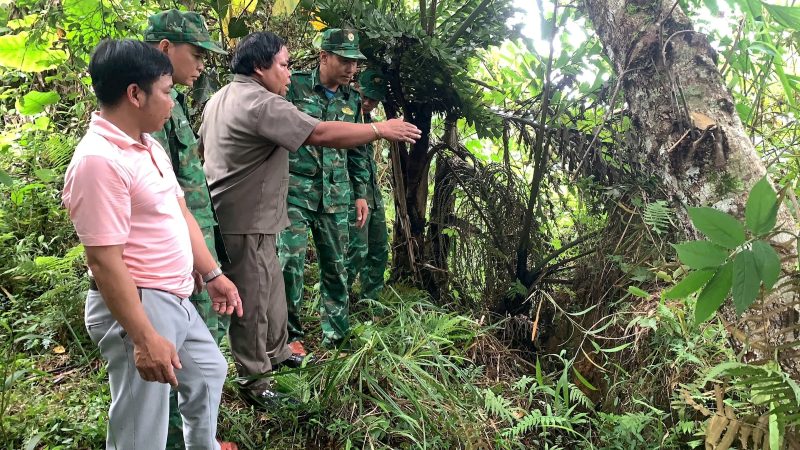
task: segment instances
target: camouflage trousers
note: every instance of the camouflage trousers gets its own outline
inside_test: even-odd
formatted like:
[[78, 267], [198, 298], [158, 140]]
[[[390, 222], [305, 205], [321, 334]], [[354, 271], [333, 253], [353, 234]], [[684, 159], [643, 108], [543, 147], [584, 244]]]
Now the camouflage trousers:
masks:
[[[199, 315], [207, 326], [213, 338], [218, 345], [227, 332], [230, 322], [230, 316], [224, 315], [218, 315], [212, 308], [212, 303], [207, 291], [204, 290], [198, 294], [190, 296], [189, 299], [198, 311]], [[178, 407], [177, 391], [173, 389], [170, 393], [169, 414], [169, 424], [166, 449], [185, 449], [183, 435], [183, 422]], [[216, 261], [219, 258], [216, 252], [214, 227], [201, 228], [207, 247]]]
[[304, 267], [308, 242], [308, 232], [311, 231], [317, 252], [320, 272], [320, 312], [324, 346], [335, 346], [349, 333], [347, 278], [345, 266], [345, 258], [348, 242], [349, 228], [347, 212], [335, 213], [324, 213], [289, 204], [287, 210], [290, 226], [279, 235], [278, 244], [278, 252], [284, 278], [288, 313], [288, 325], [289, 341], [301, 340], [304, 335], [300, 319], [303, 294]]
[[347, 261], [348, 287], [352, 291], [352, 287], [357, 277], [360, 276], [361, 290], [359, 298], [377, 300], [384, 286], [384, 274], [388, 261], [388, 234], [384, 208], [372, 209], [363, 228], [355, 227], [356, 213], [354, 206], [350, 211], [350, 219], [348, 257]]

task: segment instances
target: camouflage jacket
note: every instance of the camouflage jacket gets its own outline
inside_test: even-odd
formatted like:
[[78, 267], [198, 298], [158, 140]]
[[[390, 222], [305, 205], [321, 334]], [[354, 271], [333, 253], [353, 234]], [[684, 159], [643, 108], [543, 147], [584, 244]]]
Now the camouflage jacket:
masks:
[[197, 139], [186, 115], [186, 105], [185, 96], [172, 88], [171, 95], [175, 103], [172, 110], [170, 119], [166, 122], [163, 129], [152, 134], [164, 148], [170, 156], [175, 174], [179, 184], [184, 192], [186, 204], [201, 228], [213, 227], [216, 223], [201, 161], [199, 159]]
[[[303, 145], [295, 152], [289, 152], [289, 172], [288, 203], [311, 210], [332, 213], [348, 211], [351, 200], [351, 188], [355, 198], [366, 198], [366, 191], [369, 180], [369, 162], [365, 145], [353, 150], [337, 149], [317, 146]], [[362, 122], [359, 93], [348, 86], [340, 86], [330, 101], [326, 96], [325, 91], [319, 80], [319, 68], [309, 72], [293, 72], [287, 98], [300, 110], [322, 121], [331, 121]]]
[[[377, 166], [374, 153], [374, 147], [372, 143], [366, 145], [369, 171], [369, 181], [366, 187], [366, 199], [371, 210], [372, 209], [380, 209], [384, 207], [383, 203], [382, 192], [379, 185], [377, 177]], [[372, 119], [370, 114], [366, 113], [363, 116], [363, 123], [371, 123]]]

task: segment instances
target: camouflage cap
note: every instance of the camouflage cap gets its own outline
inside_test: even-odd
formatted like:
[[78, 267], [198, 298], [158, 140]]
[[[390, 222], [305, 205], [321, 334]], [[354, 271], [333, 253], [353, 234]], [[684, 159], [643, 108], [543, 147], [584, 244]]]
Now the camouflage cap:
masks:
[[165, 39], [177, 43], [189, 43], [216, 53], [224, 54], [228, 53], [212, 41], [202, 16], [195, 12], [181, 11], [173, 9], [151, 15], [148, 19], [148, 26], [144, 34], [144, 42], [156, 42]]
[[356, 59], [367, 59], [359, 50], [359, 39], [357, 30], [332, 28], [326, 30], [322, 33], [321, 46], [321, 50], [333, 53], [347, 58]]
[[385, 101], [387, 90], [387, 86], [385, 76], [379, 69], [371, 68], [366, 68], [359, 76], [358, 81], [361, 91], [362, 96], [381, 101]]

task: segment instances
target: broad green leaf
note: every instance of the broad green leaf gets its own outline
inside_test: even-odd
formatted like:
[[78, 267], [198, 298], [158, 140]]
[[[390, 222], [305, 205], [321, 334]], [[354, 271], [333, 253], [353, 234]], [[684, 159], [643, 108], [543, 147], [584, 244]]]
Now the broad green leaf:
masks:
[[282, 16], [288, 16], [292, 14], [297, 7], [301, 0], [276, 0], [273, 4], [272, 15], [277, 17]]
[[9, 174], [5, 171], [2, 169], [0, 169], [0, 183], [4, 184], [8, 186], [12, 186], [13, 184], [13, 180]]
[[222, 19], [227, 16], [231, 2], [230, 0], [211, 0], [209, 3], [214, 11], [219, 15], [220, 19]]
[[771, 44], [766, 42], [759, 41], [755, 41], [750, 44], [748, 48], [749, 50], [767, 54], [771, 56], [778, 57], [779, 53], [778, 49]]
[[786, 6], [774, 5], [762, 2], [763, 5], [767, 10], [772, 18], [781, 25], [794, 30], [800, 30], [800, 7]]
[[573, 371], [576, 377], [581, 383], [582, 384], [589, 389], [594, 391], [599, 390], [594, 386], [580, 374], [580, 373], [573, 365]]
[[55, 68], [59, 64], [66, 60], [66, 52], [59, 50], [51, 50], [49, 46], [57, 37], [51, 33], [45, 33], [41, 40], [35, 40], [26, 32], [21, 32], [17, 34], [0, 36], [0, 66], [27, 72], [40, 72], [44, 70]]
[[762, 235], [772, 231], [776, 224], [778, 207], [777, 196], [774, 190], [765, 177], [755, 184], [751, 190], [746, 204], [745, 217], [747, 227], [756, 235]]
[[633, 344], [629, 342], [628, 343], [622, 344], [613, 348], [607, 349], [601, 348], [600, 351], [606, 353], [615, 353], [623, 350]]
[[233, 38], [237, 38], [246, 36], [249, 32], [246, 22], [244, 18], [235, 18], [230, 20], [227, 27], [228, 31], [228, 37]]
[[756, 266], [760, 279], [763, 281], [765, 289], [770, 290], [774, 285], [780, 276], [781, 268], [780, 259], [778, 255], [770, 244], [760, 240], [753, 243], [752, 250]]
[[629, 293], [637, 297], [644, 298], [646, 298], [645, 299], [650, 297], [649, 293], [637, 287], [633, 286], [629, 286], [627, 290]]
[[673, 299], [684, 298], [695, 292], [705, 285], [711, 278], [714, 274], [714, 271], [706, 269], [694, 271], [685, 276], [680, 282], [671, 289], [665, 293], [664, 298], [669, 299]]
[[783, 57], [779, 56], [777, 60], [775, 60], [774, 69], [777, 76], [784, 90], [784, 97], [792, 107], [797, 107], [795, 99], [795, 90], [788, 78], [784, 70], [783, 63], [782, 64]]
[[727, 263], [718, 269], [712, 278], [698, 296], [696, 304], [695, 315], [696, 324], [699, 324], [706, 321], [716, 312], [727, 297], [732, 285], [732, 264]]
[[716, 268], [725, 262], [729, 255], [727, 250], [713, 243], [706, 241], [692, 241], [679, 244], [671, 244], [676, 250], [681, 262], [693, 269], [697, 269]]
[[733, 249], [745, 242], [745, 234], [743, 225], [735, 218], [724, 212], [708, 207], [695, 208], [691, 206], [688, 210], [689, 215], [695, 227], [709, 238], [713, 242], [729, 249]]
[[44, 111], [45, 107], [57, 103], [61, 99], [60, 95], [54, 91], [41, 92], [37, 91], [32, 91], [17, 100], [15, 107], [20, 114], [27, 115], [37, 114]]
[[733, 266], [732, 294], [737, 313], [741, 315], [755, 300], [758, 294], [761, 281], [757, 270], [755, 258], [752, 251], [748, 250], [743, 250], [734, 257]]
[[58, 177], [57, 173], [51, 169], [35, 169], [34, 173], [42, 182], [48, 183], [52, 181]]

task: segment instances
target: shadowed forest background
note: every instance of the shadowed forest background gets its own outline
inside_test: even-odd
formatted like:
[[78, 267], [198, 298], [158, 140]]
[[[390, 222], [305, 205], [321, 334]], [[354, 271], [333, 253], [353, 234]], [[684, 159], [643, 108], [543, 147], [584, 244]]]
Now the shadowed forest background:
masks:
[[[388, 285], [379, 301], [352, 304], [354, 350], [345, 356], [313, 348], [318, 363], [274, 374], [278, 389], [301, 398], [301, 405], [258, 414], [235, 396], [232, 364], [220, 414], [220, 436], [246, 449], [411, 448], [452, 449], [800, 449], [800, 323], [796, 240], [800, 189], [798, 40], [800, 36], [800, 7], [778, 0], [583, 0], [579, 1], [445, 0], [226, 0], [186, 2], [110, 0], [0, 0], [0, 437], [0, 449], [100, 449], [105, 439], [109, 395], [104, 365], [83, 328], [83, 304], [88, 285], [84, 254], [60, 200], [64, 171], [96, 105], [86, 67], [91, 51], [101, 38], [140, 38], [149, 14], [175, 7], [199, 11], [227, 50], [250, 31], [269, 29], [286, 39], [296, 70], [315, 65], [314, 37], [327, 26], [359, 29], [362, 53], [386, 74], [390, 91], [379, 118], [405, 117], [424, 132], [416, 145], [380, 143], [377, 157], [392, 236]], [[206, 99], [229, 79], [228, 57], [211, 56], [189, 97], [195, 126]], [[306, 264], [306, 321], [319, 337], [317, 265], [312, 249]]]

